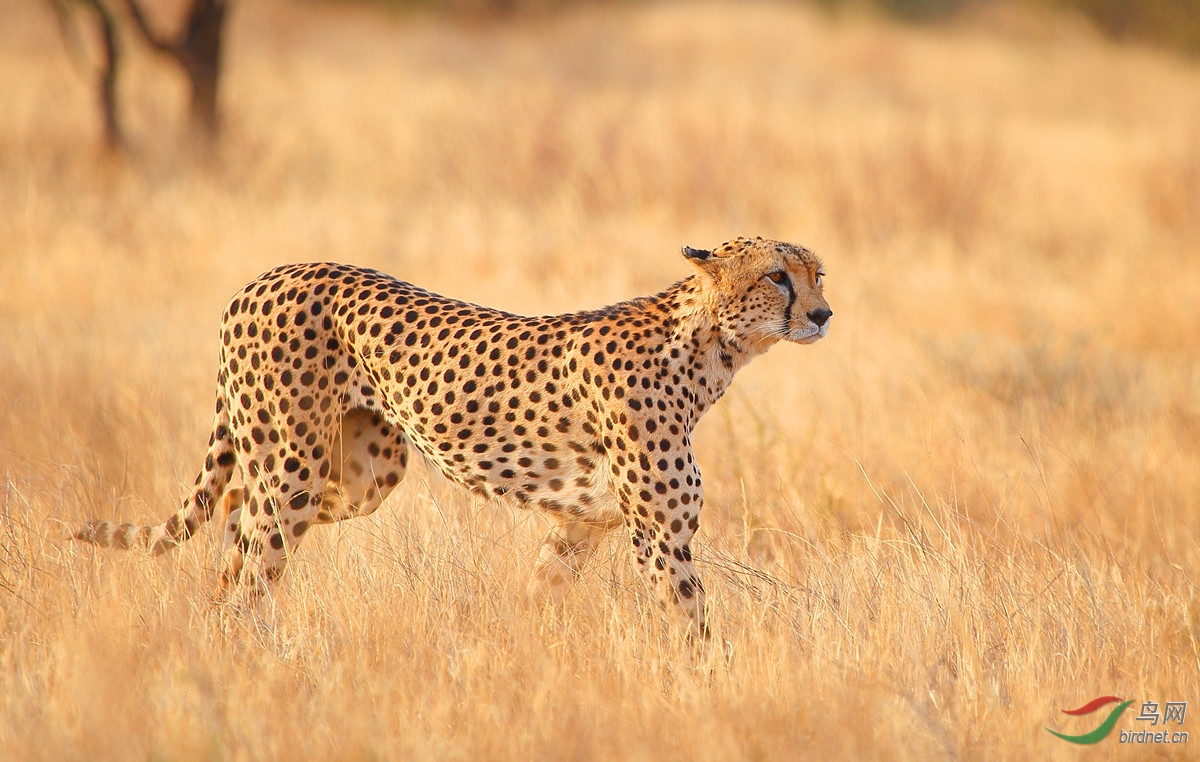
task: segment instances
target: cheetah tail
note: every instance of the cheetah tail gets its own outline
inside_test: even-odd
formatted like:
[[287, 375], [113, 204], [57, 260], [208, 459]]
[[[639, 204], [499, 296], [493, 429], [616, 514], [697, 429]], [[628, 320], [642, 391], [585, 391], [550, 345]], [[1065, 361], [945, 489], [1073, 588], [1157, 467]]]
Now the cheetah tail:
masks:
[[73, 539], [101, 546], [122, 549], [145, 548], [158, 555], [174, 548], [192, 536], [199, 527], [210, 519], [230, 480], [236, 459], [228, 424], [228, 416], [223, 401], [219, 396], [215, 423], [203, 469], [197, 478], [194, 487], [180, 509], [161, 524], [148, 526], [99, 520], [87, 522], [73, 535]]

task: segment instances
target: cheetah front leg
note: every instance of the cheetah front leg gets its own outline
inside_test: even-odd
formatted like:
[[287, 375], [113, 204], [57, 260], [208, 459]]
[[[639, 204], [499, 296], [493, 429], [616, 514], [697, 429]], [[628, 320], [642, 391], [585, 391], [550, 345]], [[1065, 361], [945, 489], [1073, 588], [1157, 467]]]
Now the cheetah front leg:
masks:
[[564, 516], [554, 516], [541, 548], [529, 590], [555, 603], [560, 601], [578, 578], [584, 565], [593, 554], [605, 534], [620, 524], [620, 520], [606, 521], [586, 521]]
[[639, 446], [637, 427], [632, 426], [613, 437], [617, 447], [609, 452], [613, 482], [633, 547], [636, 562], [663, 604], [679, 613], [693, 637], [708, 638], [705, 616], [705, 590], [696, 572], [689, 543], [698, 527], [703, 498], [700, 473], [693, 459], [689, 440], [671, 449], [661, 445], [654, 450]]

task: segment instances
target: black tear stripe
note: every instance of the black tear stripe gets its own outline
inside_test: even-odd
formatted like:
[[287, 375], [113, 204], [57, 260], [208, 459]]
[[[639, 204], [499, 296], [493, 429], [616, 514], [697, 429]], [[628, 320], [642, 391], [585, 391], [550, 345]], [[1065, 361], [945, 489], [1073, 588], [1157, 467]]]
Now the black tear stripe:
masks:
[[796, 299], [796, 295], [790, 275], [785, 274], [785, 282], [789, 298], [785, 313], [785, 332], [790, 330], [791, 315], [791, 311], [794, 305]]

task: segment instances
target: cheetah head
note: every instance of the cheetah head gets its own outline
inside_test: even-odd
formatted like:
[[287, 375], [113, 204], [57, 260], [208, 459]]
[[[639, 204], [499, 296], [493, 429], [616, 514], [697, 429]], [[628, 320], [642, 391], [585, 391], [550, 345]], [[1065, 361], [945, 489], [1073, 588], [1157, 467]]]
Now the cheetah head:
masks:
[[823, 295], [824, 268], [815, 255], [805, 248], [787, 243], [762, 239], [737, 238], [710, 251], [683, 247], [683, 254], [699, 273], [698, 283], [701, 297], [716, 315], [721, 331], [751, 351], [762, 351], [780, 340], [804, 344], [812, 343], [826, 336], [832, 312]]

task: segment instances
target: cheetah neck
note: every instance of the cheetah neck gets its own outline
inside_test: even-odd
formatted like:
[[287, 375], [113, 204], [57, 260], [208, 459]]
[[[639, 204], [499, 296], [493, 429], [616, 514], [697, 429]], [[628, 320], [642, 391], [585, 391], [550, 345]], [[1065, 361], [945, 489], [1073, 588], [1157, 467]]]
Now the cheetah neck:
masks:
[[691, 392], [696, 405], [692, 425], [725, 393], [737, 372], [762, 351], [763, 347], [748, 347], [718, 319], [717, 305], [706, 294], [695, 275], [674, 285], [652, 300], [663, 314], [662, 322], [666, 337], [664, 351], [673, 372]]

